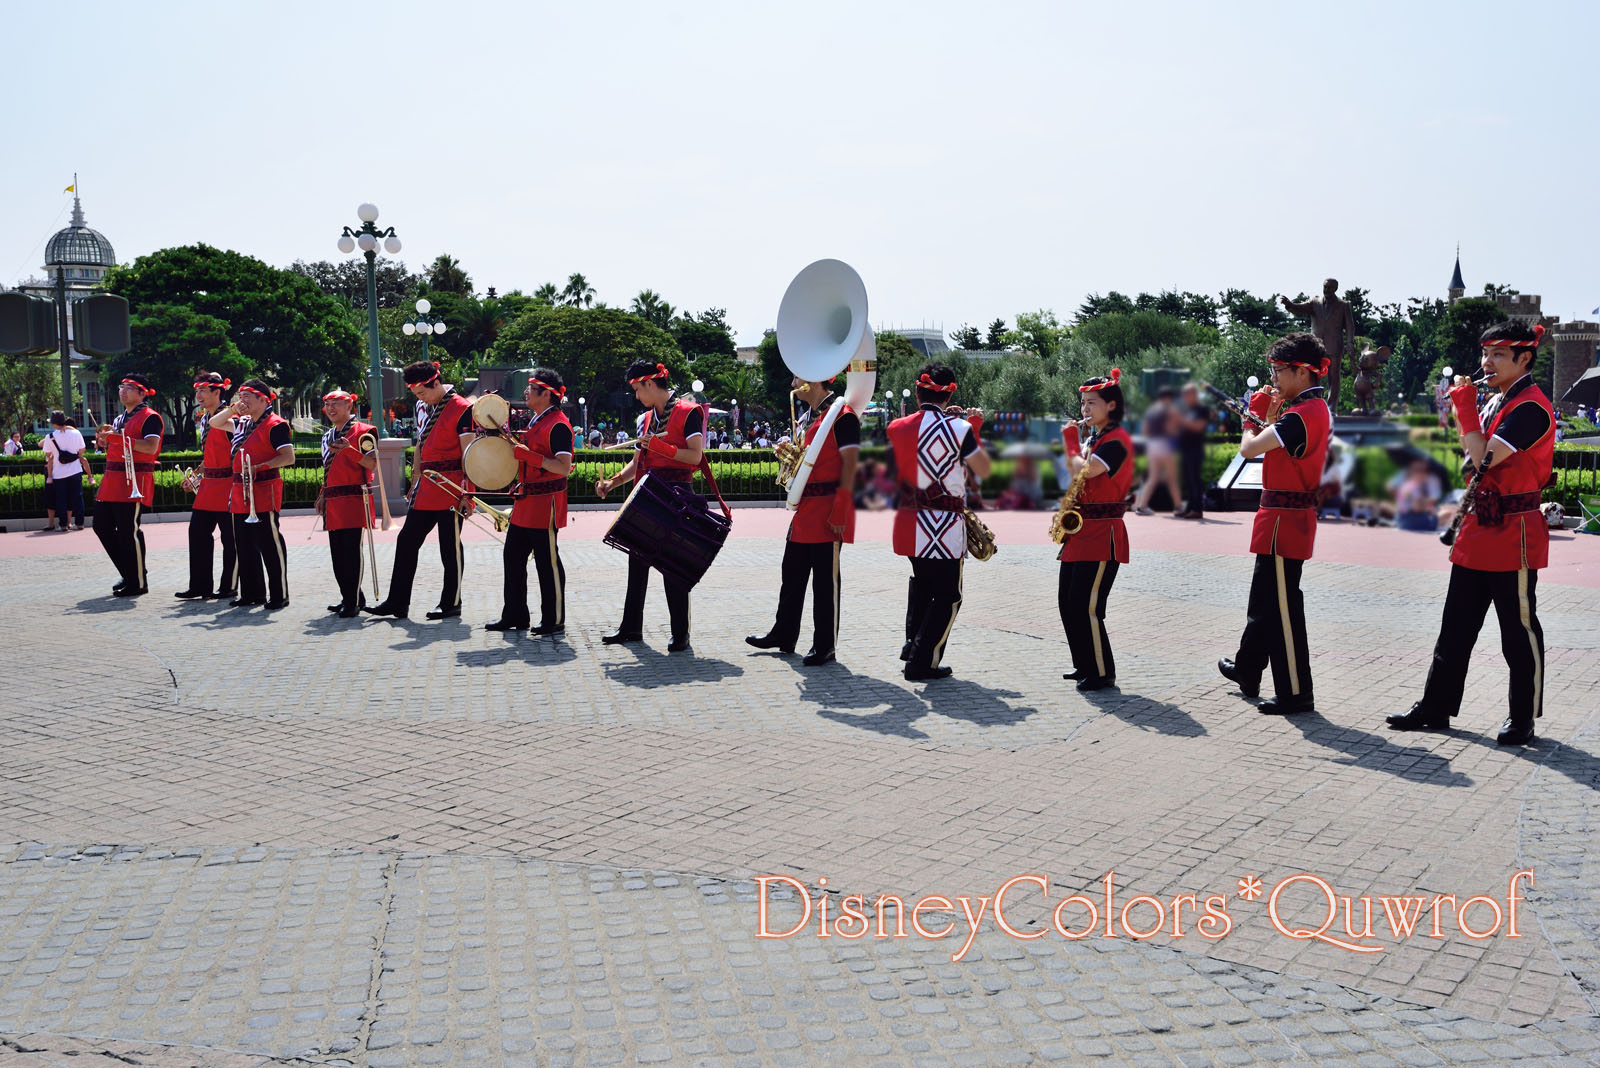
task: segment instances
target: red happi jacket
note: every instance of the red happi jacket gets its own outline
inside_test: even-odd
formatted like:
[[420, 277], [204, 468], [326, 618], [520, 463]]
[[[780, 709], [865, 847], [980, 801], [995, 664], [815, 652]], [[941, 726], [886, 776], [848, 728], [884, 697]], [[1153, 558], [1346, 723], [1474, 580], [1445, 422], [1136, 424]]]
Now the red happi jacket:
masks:
[[1275, 555], [1294, 560], [1307, 560], [1312, 558], [1318, 511], [1314, 497], [1321, 484], [1331, 432], [1332, 416], [1319, 387], [1313, 387], [1294, 401], [1280, 416], [1280, 425], [1291, 416], [1298, 417], [1305, 429], [1304, 449], [1300, 456], [1293, 456], [1288, 447], [1274, 448], [1263, 455], [1263, 496], [1253, 524], [1250, 552], [1259, 555]]
[[[808, 477], [804, 493], [792, 518], [788, 540], [803, 544], [813, 544], [835, 542], [854, 543], [855, 511], [851, 487], [839, 485], [843, 470], [843, 456], [831, 428]], [[811, 420], [803, 436], [803, 446], [808, 449], [818, 436], [825, 411]], [[845, 527], [842, 535], [835, 533], [832, 527], [837, 524]], [[840, 415], [852, 414], [847, 406]]]
[[232, 491], [230, 495], [230, 511], [240, 516], [251, 512], [250, 498], [245, 495], [244, 487], [243, 460], [248, 456], [253, 466], [252, 478], [254, 509], [257, 513], [281, 511], [283, 492], [281, 468], [261, 469], [260, 465], [274, 458], [279, 450], [270, 442], [272, 427], [288, 422], [275, 412], [269, 411], [260, 421], [250, 428], [241, 446], [232, 452]]
[[232, 481], [231, 432], [227, 429], [219, 429], [202, 423], [203, 443], [203, 454], [201, 464], [202, 481], [193, 504], [195, 510], [228, 512]]
[[[1554, 446], [1554, 413], [1546, 393], [1529, 379], [1525, 385], [1514, 385], [1485, 430], [1485, 437], [1490, 439], [1515, 408], [1524, 405], [1538, 405], [1549, 415], [1549, 428], [1539, 440], [1485, 471], [1478, 492], [1479, 508], [1465, 517], [1450, 555], [1451, 562], [1482, 571], [1512, 571], [1544, 568], [1548, 565], [1549, 529], [1539, 512], [1542, 492], [1552, 473]], [[1491, 524], [1479, 517], [1499, 511], [1499, 522]], [[1487, 508], [1492, 496], [1498, 506], [1492, 511]]]
[[373, 434], [376, 441], [376, 429], [372, 425], [351, 417], [340, 435], [351, 447], [330, 454], [325, 467], [323, 498], [325, 530], [360, 529], [372, 525], [376, 516], [369, 514], [381, 506], [374, 496], [369, 504], [364, 487], [370, 486], [375, 475], [360, 464], [361, 451], [357, 443], [364, 434]]
[[[673, 481], [688, 481], [699, 466], [687, 464], [655, 454], [647, 449], [640, 449], [636, 456], [635, 479], [642, 477], [647, 471]], [[688, 441], [685, 431], [687, 420], [700, 406], [690, 398], [674, 401], [668, 412], [665, 429], [654, 432], [678, 449], [688, 448]], [[656, 415], [655, 409], [647, 409], [639, 425], [640, 436], [651, 433]]]
[[[543, 470], [536, 459], [519, 459], [518, 484], [513, 488], [514, 498], [511, 516], [512, 524], [519, 527], [542, 530], [563, 528], [567, 522], [568, 479]], [[550, 440], [552, 432], [558, 427], [564, 426], [571, 430], [570, 420], [555, 404], [536, 417], [523, 433], [523, 444], [543, 457], [552, 455]]]
[[1103, 561], [1129, 562], [1129, 546], [1123, 513], [1135, 469], [1132, 438], [1119, 422], [1098, 436], [1090, 450], [1091, 456], [1114, 444], [1122, 445], [1123, 457], [1120, 466], [1110, 473], [1087, 479], [1078, 499], [1079, 510], [1084, 523], [1078, 532], [1067, 537], [1058, 556], [1060, 562]]
[[415, 509], [440, 511], [455, 507], [461, 498], [459, 493], [441, 486], [425, 476], [424, 471], [432, 469], [470, 493], [475, 489], [466, 478], [462, 466], [462, 449], [457, 428], [464, 413], [471, 409], [471, 401], [452, 391], [441, 404], [440, 409], [429, 427], [426, 437], [416, 450], [412, 476], [414, 491], [412, 505]]
[[[123, 445], [123, 433], [127, 435], [129, 442], [137, 442], [148, 436], [161, 436], [164, 428], [162, 417], [142, 402], [130, 411], [126, 411], [113, 422], [113, 431], [108, 438], [106, 459], [96, 500], [110, 502], [129, 502], [135, 500], [126, 476], [126, 458]], [[147, 507], [153, 500], [153, 477], [161, 447], [159, 440], [156, 454], [133, 453], [135, 481], [141, 496], [136, 500]]]

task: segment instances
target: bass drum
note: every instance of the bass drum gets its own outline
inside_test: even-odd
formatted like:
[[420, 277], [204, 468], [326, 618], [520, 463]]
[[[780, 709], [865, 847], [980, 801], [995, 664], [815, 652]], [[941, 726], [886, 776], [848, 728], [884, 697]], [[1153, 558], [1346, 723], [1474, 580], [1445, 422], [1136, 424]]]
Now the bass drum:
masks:
[[519, 464], [515, 456], [513, 444], [505, 438], [496, 436], [485, 436], [471, 442], [463, 454], [462, 467], [467, 479], [480, 489], [490, 492], [501, 492], [516, 481]]
[[686, 482], [670, 482], [646, 473], [637, 483], [604, 536], [605, 543], [641, 560], [690, 589], [700, 581], [722, 548], [732, 524], [724, 515], [707, 508], [704, 499]]
[[472, 419], [483, 430], [497, 431], [506, 426], [510, 417], [510, 404], [499, 394], [488, 393], [478, 397], [472, 402]]

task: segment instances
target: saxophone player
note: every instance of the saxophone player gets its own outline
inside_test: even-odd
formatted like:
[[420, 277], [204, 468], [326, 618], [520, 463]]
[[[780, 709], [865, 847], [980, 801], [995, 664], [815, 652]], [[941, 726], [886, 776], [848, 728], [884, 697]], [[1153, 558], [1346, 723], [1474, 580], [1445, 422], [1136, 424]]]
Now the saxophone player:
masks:
[[[776, 649], [792, 654], [800, 634], [802, 609], [809, 577], [813, 591], [813, 642], [802, 662], [807, 666], [820, 666], [835, 660], [841, 595], [840, 556], [842, 544], [854, 542], [853, 490], [860, 445], [860, 420], [855, 413], [846, 407], [834, 422], [814, 464], [789, 529], [782, 564], [780, 594], [776, 620], [766, 635], [748, 635], [746, 643], [758, 649]], [[832, 404], [831, 382], [810, 382], [794, 377], [792, 391], [809, 408], [796, 448], [808, 449], [822, 428], [820, 415]]]
[[1062, 677], [1076, 681], [1078, 691], [1095, 691], [1115, 685], [1116, 671], [1111, 645], [1104, 624], [1108, 599], [1120, 566], [1130, 559], [1124, 517], [1134, 469], [1132, 440], [1123, 425], [1125, 406], [1118, 367], [1112, 369], [1109, 376], [1091, 378], [1079, 387], [1081, 415], [1094, 434], [1080, 447], [1078, 424], [1069, 424], [1063, 431], [1064, 451], [1078, 491], [1074, 507], [1082, 524], [1065, 538], [1059, 556], [1058, 607], [1075, 669]]

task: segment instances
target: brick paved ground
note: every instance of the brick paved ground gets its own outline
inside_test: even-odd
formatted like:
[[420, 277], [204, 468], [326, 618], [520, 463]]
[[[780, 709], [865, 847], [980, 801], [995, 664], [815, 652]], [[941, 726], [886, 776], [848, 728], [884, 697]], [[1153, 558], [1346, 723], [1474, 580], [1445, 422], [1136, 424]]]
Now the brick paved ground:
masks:
[[[737, 538], [695, 595], [694, 657], [669, 656], [659, 593], [646, 611], [650, 647], [601, 647], [621, 603], [621, 558], [591, 538], [568, 543], [569, 629], [565, 641], [489, 634], [477, 625], [498, 615], [498, 545], [470, 544], [465, 621], [439, 624], [329, 620], [326, 547], [291, 532], [291, 608], [271, 616], [170, 599], [186, 576], [182, 551], [154, 551], [150, 597], [109, 599], [110, 570], [96, 554], [0, 558], [12, 685], [1, 764], [0, 880], [0, 1062], [258, 1065], [266, 1058], [357, 1064], [1284, 1063], [1600, 1063], [1600, 933], [1596, 863], [1585, 852], [1598, 821], [1600, 637], [1592, 588], [1546, 583], [1540, 590], [1550, 669], [1541, 744], [1520, 752], [1495, 747], [1506, 681], [1490, 619], [1457, 731], [1423, 736], [1388, 733], [1381, 718], [1414, 700], [1434, 636], [1444, 577], [1396, 554], [1385, 567], [1328, 561], [1305, 571], [1320, 713], [1291, 721], [1259, 716], [1209, 665], [1237, 639], [1250, 563], [1236, 554], [1143, 551], [1119, 578], [1109, 619], [1122, 689], [1086, 697], [1066, 684], [1049, 549], [1015, 543], [967, 571], [967, 599], [948, 657], [956, 679], [914, 687], [897, 676], [905, 566], [878, 541], [849, 548], [840, 664], [813, 671], [739, 641], [771, 621], [779, 541]], [[787, 874], [837, 911], [848, 894], [979, 898], [1024, 872], [1050, 877], [1007, 894], [1006, 919], [1038, 941], [1005, 936], [989, 918], [960, 963], [966, 919], [946, 939], [815, 937], [757, 940], [756, 876]], [[1280, 934], [1238, 881], [1255, 874], [1267, 889], [1304, 871], [1349, 897], [1358, 932], [1364, 895], [1374, 898], [1372, 954]], [[1508, 878], [1521, 867], [1537, 873], [1518, 905], [1521, 937], [1465, 938], [1445, 905], [1441, 937], [1392, 935], [1379, 896], [1489, 895], [1506, 909]], [[1051, 929], [1053, 905], [1080, 891], [1101, 904], [1105, 872], [1115, 870], [1116, 907], [1148, 894], [1168, 912], [1161, 936], [1067, 939]], [[1209, 941], [1185, 911], [1183, 938], [1170, 937], [1174, 897], [1223, 895], [1233, 930]], [[1278, 901], [1286, 928], [1316, 926], [1327, 904], [1305, 884]], [[772, 930], [801, 918], [791, 893], [775, 890]], [[415, 603], [419, 617], [438, 581], [425, 554]], [[1558, 546], [1600, 560], [1600, 538]], [[1148, 902], [1128, 913], [1134, 927], [1155, 923]], [[1480, 902], [1468, 922], [1489, 927], [1494, 907]]]

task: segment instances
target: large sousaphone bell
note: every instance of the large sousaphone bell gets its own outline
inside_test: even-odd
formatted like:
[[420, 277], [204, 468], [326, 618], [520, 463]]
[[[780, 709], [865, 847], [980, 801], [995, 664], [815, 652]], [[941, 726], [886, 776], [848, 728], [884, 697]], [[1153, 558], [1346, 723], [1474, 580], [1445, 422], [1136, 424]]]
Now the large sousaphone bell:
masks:
[[846, 391], [828, 410], [788, 489], [787, 506], [797, 509], [814, 464], [836, 419], [846, 405], [860, 414], [872, 397], [876, 381], [875, 340], [867, 319], [867, 296], [864, 284], [855, 270], [840, 260], [823, 259], [806, 266], [789, 285], [781, 302], [777, 322], [777, 340], [786, 367], [802, 381], [826, 381], [847, 370]]

